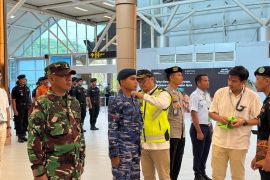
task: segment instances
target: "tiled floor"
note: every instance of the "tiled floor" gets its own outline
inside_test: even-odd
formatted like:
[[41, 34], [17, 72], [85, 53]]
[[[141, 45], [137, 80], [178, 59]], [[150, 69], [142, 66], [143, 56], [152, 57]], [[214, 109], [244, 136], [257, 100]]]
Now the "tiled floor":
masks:
[[[84, 128], [88, 130], [85, 134], [86, 140], [86, 161], [84, 173], [81, 180], [107, 180], [112, 179], [111, 172], [110, 161], [108, 157], [107, 127], [107, 116], [106, 109], [102, 107], [98, 121], [97, 126], [101, 129], [97, 131], [89, 131], [89, 118], [88, 114], [85, 121], [86, 123]], [[27, 154], [26, 149], [26, 144], [18, 143], [13, 131], [12, 145], [5, 147], [4, 155], [3, 180], [29, 180], [33, 179]], [[192, 151], [190, 138], [188, 134], [188, 130], [190, 126], [190, 118], [188, 114], [186, 116], [186, 127], [187, 133], [186, 144], [181, 171], [178, 179], [185, 180], [193, 180], [192, 161]], [[254, 154], [255, 150], [255, 136], [252, 136], [252, 147], [249, 151], [246, 160], [246, 180], [260, 180], [258, 172], [252, 171], [249, 164]], [[209, 160], [207, 164], [207, 171], [210, 176], [211, 166], [210, 167], [211, 154]], [[231, 179], [228, 171], [226, 180]]]

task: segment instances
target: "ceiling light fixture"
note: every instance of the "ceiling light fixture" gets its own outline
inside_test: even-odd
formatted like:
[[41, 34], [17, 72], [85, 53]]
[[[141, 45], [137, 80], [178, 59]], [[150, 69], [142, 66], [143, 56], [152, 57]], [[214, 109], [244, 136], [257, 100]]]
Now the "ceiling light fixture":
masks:
[[106, 16], [103, 17], [110, 19], [112, 18], [109, 16], [104, 15]]
[[75, 9], [80, 10], [85, 12], [89, 11], [88, 10], [78, 7], [74, 7]]
[[113, 4], [111, 4], [107, 2], [103, 2], [103, 4], [108, 6], [112, 7], [116, 6]]
[[10, 18], [12, 19], [16, 17], [17, 16], [11, 15]]

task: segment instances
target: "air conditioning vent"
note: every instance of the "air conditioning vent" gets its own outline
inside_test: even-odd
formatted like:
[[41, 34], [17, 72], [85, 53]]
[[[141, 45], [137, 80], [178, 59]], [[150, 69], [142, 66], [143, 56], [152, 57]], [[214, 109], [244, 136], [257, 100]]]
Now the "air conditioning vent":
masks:
[[234, 61], [234, 51], [230, 51], [232, 52], [216, 52], [215, 55], [215, 61]]
[[175, 55], [173, 54], [171, 55], [160, 55], [159, 62], [161, 64], [166, 64], [175, 63]]
[[192, 62], [193, 60], [193, 54], [176, 54], [176, 63], [183, 63]]
[[196, 53], [196, 62], [212, 62], [213, 60], [213, 53]]

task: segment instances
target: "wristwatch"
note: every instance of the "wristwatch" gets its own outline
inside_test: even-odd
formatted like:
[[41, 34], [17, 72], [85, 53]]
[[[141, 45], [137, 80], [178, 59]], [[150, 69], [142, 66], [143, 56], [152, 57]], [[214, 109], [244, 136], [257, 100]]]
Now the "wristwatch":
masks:
[[243, 126], [247, 126], [248, 124], [248, 123], [245, 119], [243, 125]]

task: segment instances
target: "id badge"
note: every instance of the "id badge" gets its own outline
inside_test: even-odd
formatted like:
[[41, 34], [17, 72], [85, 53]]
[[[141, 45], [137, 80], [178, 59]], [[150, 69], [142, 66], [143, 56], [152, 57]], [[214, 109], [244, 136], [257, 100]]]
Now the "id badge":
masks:
[[179, 108], [175, 108], [174, 110], [173, 108], [173, 114], [174, 116], [178, 116], [179, 114]]

